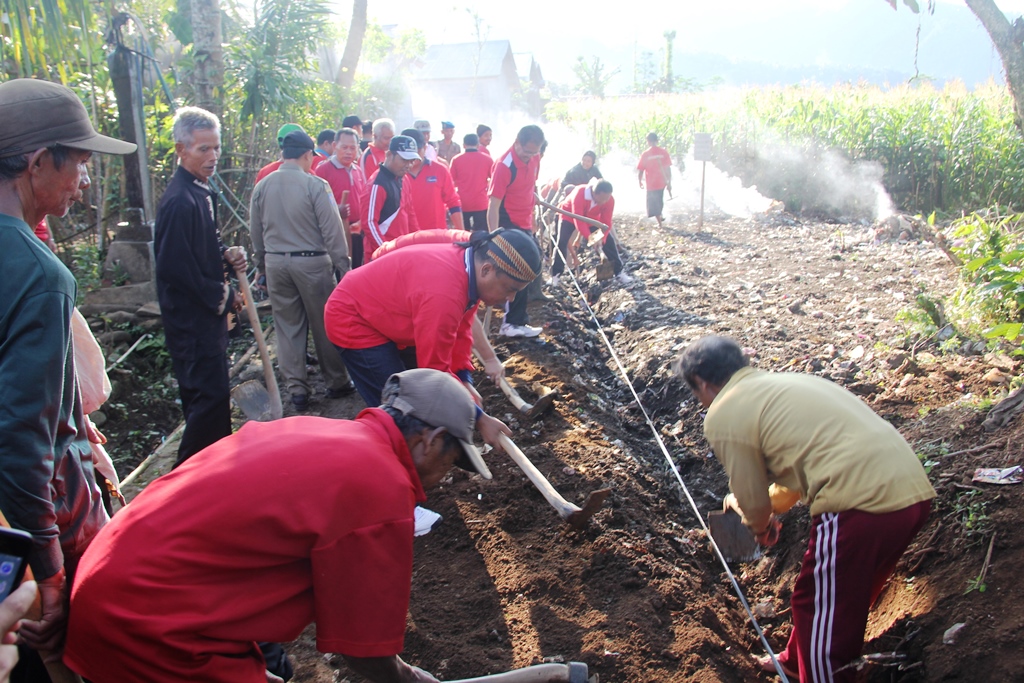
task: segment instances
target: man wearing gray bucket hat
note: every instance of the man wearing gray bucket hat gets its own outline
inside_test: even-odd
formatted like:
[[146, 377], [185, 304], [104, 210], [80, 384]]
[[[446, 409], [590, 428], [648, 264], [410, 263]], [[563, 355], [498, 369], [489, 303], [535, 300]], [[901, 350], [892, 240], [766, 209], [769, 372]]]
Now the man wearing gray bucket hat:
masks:
[[77, 294], [76, 282], [69, 271], [31, 230], [47, 215], [64, 216], [90, 184], [87, 165], [92, 153], [128, 154], [136, 151], [136, 145], [98, 134], [74, 91], [58, 84], [32, 79], [19, 79], [0, 84], [0, 235], [0, 383], [0, 472], [0, 508], [12, 526], [32, 533], [34, 544], [31, 562], [42, 600], [42, 620], [24, 623], [20, 631], [22, 641], [29, 646], [60, 650], [66, 621], [67, 582], [84, 549], [107, 520], [95, 478], [74, 365], [70, 321]]
[[84, 557], [74, 588], [65, 662], [93, 682], [125, 680], [164, 683], [186, 680], [231, 683], [263, 683], [265, 662], [254, 645], [259, 641], [291, 641], [315, 620], [318, 651], [342, 654], [351, 669], [375, 683], [398, 681], [429, 682], [437, 679], [401, 660], [413, 569], [413, 506], [456, 465], [490, 479], [490, 473], [472, 441], [476, 413], [473, 399], [456, 378], [434, 369], [414, 369], [392, 375], [385, 384], [379, 408], [366, 408], [353, 421], [301, 416], [263, 423], [250, 422], [153, 483], [111, 521]]

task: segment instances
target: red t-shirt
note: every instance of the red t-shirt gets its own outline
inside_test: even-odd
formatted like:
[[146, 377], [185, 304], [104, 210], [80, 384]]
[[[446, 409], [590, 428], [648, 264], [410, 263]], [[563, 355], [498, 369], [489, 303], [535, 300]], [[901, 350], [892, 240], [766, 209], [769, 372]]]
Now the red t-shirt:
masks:
[[[582, 185], [575, 188], [560, 206], [561, 209], [575, 214], [596, 220], [611, 227], [614, 208], [614, 197], [610, 197], [608, 201], [598, 206], [593, 199], [592, 187], [588, 185]], [[570, 219], [586, 241], [594, 228], [585, 222], [575, 219]], [[603, 240], [607, 240], [607, 232]]]
[[366, 193], [366, 181], [357, 163], [353, 162], [349, 168], [343, 167], [332, 157], [319, 165], [314, 174], [326, 180], [331, 187], [335, 202], [340, 203], [343, 191], [349, 191], [346, 203], [349, 208], [348, 217], [352, 234], [359, 234], [362, 230], [361, 221], [363, 197]]
[[371, 143], [363, 152], [359, 162], [360, 167], [363, 172], [365, 177], [369, 179], [376, 173], [380, 165], [384, 163], [387, 150], [381, 150]]
[[472, 341], [471, 322], [479, 301], [469, 301], [469, 273], [466, 261], [467, 250], [451, 244], [418, 244], [393, 250], [385, 257], [348, 272], [331, 295], [325, 307], [325, 325], [328, 338], [337, 346], [347, 349], [366, 349], [393, 341], [401, 348], [415, 347], [418, 367], [435, 369], [452, 373], [473, 367], [471, 356]]
[[644, 182], [647, 190], [664, 190], [668, 183], [668, 175], [667, 170], [671, 168], [672, 162], [669, 153], [663, 148], [653, 146], [642, 153], [638, 162], [637, 170], [644, 170]]
[[524, 164], [514, 152], [514, 147], [510, 149], [494, 161], [488, 193], [490, 197], [503, 199], [502, 205], [513, 223], [523, 229], [533, 230], [534, 196], [540, 163], [540, 155], [534, 155], [528, 164]]
[[81, 560], [73, 589], [65, 661], [72, 669], [95, 681], [123, 680], [168, 683], [189, 680], [265, 683], [264, 663], [254, 641], [291, 642], [315, 619], [318, 650], [362, 657], [393, 656], [402, 650], [411, 583], [415, 503], [426, 499], [404, 439], [391, 418], [378, 409], [366, 409], [353, 421], [300, 416], [265, 423], [249, 422], [236, 433], [217, 442], [151, 484], [97, 535]]
[[489, 156], [476, 150], [468, 150], [452, 158], [450, 168], [452, 179], [462, 201], [463, 211], [485, 211], [488, 207], [488, 196], [487, 192], [493, 161]]
[[375, 260], [397, 249], [417, 244], [468, 242], [472, 236], [472, 231], [448, 229], [431, 229], [429, 230], [421, 230], [384, 243], [371, 255]]
[[48, 243], [50, 239], [50, 233], [45, 216], [34, 228], [34, 233], [39, 239], [45, 243]]
[[455, 209], [462, 210], [460, 196], [456, 191], [448, 168], [439, 162], [423, 162], [418, 175], [407, 174], [412, 190], [412, 202], [417, 218], [418, 229], [441, 229], [447, 226], [447, 214]]

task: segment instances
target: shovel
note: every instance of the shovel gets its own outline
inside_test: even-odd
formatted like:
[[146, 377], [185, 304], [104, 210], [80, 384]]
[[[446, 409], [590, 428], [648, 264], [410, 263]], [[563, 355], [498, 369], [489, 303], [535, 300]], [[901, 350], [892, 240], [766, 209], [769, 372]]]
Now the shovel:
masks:
[[237, 385], [231, 392], [232, 398], [249, 419], [264, 421], [279, 419], [283, 416], [283, 410], [280, 393], [253, 298], [251, 288], [244, 267], [236, 268], [236, 273], [239, 283], [244, 283], [245, 305], [259, 350], [262, 362], [266, 387], [255, 380], [250, 380]]
[[554, 663], [542, 664], [500, 673], [467, 679], [460, 679], [450, 683], [588, 683], [588, 666], [581, 662], [570, 662], [568, 663]]
[[713, 511], [708, 514], [708, 524], [711, 535], [726, 561], [748, 562], [756, 559], [760, 556], [759, 546], [752, 532], [743, 524], [740, 516], [733, 509], [722, 511]]

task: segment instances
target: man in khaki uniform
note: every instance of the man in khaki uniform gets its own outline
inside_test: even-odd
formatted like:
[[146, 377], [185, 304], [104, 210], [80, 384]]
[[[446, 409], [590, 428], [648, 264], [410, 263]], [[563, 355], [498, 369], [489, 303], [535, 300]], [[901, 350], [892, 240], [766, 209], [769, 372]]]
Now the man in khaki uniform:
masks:
[[256, 267], [265, 272], [277, 330], [279, 366], [294, 406], [301, 411], [308, 407], [310, 391], [306, 369], [307, 334], [311, 331], [326, 385], [328, 398], [339, 398], [355, 391], [344, 364], [326, 335], [324, 327], [324, 307], [337, 282], [334, 272], [346, 273], [350, 266], [346, 234], [328, 182], [309, 173], [313, 160], [314, 141], [303, 131], [293, 131], [285, 137], [282, 146], [283, 162], [279, 170], [260, 181], [253, 192], [250, 208], [250, 227]]
[[[775, 516], [802, 499], [812, 514], [809, 543], [792, 596], [793, 629], [786, 650], [777, 658], [792, 680], [845, 683], [857, 680], [857, 669], [848, 665], [860, 656], [869, 610], [908, 545], [926, 521], [935, 492], [914, 452], [898, 432], [856, 396], [824, 378], [797, 373], [771, 373], [753, 370], [735, 340], [711, 335], [692, 343], [676, 361], [675, 369], [707, 411], [704, 426], [705, 436], [728, 475], [730, 490], [724, 505], [737, 511], [764, 546], [776, 543], [780, 526]], [[766, 669], [775, 670], [769, 658], [761, 662]]]

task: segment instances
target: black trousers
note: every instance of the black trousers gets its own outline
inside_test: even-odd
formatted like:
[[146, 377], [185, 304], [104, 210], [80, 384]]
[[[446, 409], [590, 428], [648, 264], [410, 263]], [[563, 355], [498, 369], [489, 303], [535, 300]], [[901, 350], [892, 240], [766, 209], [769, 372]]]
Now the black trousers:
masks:
[[351, 235], [352, 247], [352, 252], [350, 255], [352, 268], [356, 268], [362, 265], [364, 260], [364, 248], [363, 233], [356, 233]]
[[186, 424], [179, 449], [175, 467], [196, 453], [231, 433], [230, 397], [226, 354], [188, 360], [172, 357], [173, 367], [178, 382], [181, 401]]
[[481, 211], [463, 211], [464, 223], [465, 230], [476, 231], [481, 230], [485, 231], [488, 230], [487, 221], [487, 210]]
[[[558, 243], [558, 251], [555, 255], [551, 270], [553, 276], [563, 274], [565, 267], [565, 263], [562, 255], [568, 253], [568, 246], [573, 234], [576, 230], [575, 225], [569, 221], [563, 220], [559, 222]], [[605, 255], [613, 264], [616, 276], [622, 271], [623, 267], [614, 234], [609, 234], [602, 248]]]

